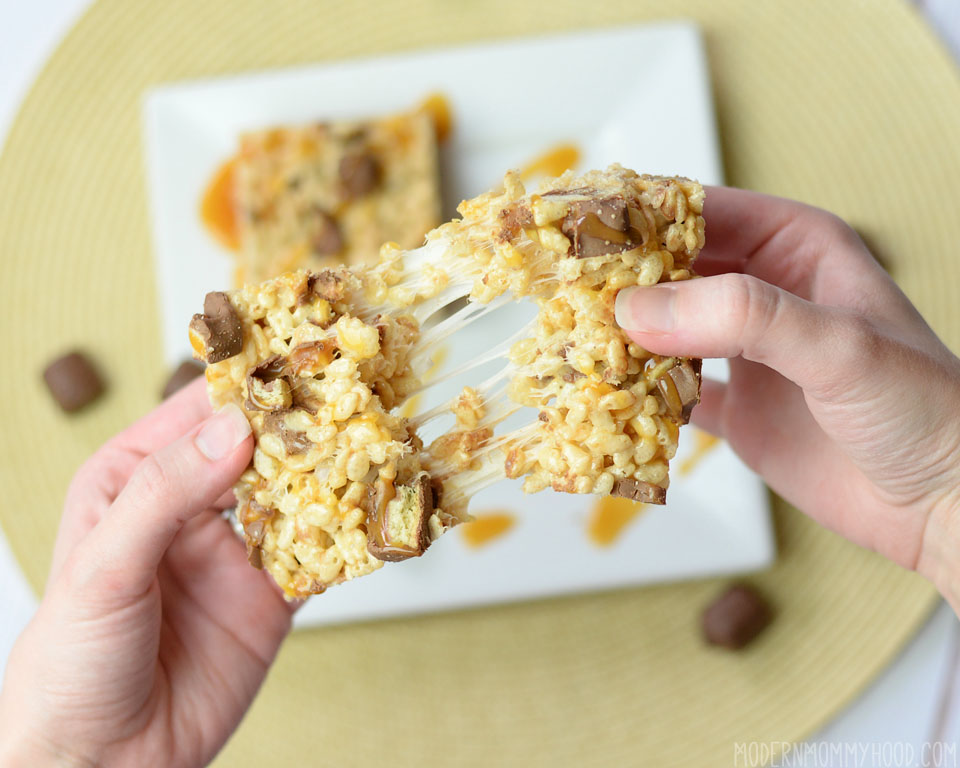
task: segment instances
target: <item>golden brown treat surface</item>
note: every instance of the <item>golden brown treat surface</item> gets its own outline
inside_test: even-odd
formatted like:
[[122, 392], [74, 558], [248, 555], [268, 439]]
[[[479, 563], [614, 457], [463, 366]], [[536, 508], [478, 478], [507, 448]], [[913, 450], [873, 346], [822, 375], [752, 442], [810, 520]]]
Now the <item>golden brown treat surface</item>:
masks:
[[[699, 397], [699, 361], [654, 356], [630, 342], [616, 325], [612, 310], [617, 290], [629, 286], [692, 278], [691, 265], [703, 244], [702, 191], [698, 184], [685, 180], [641, 176], [617, 166], [575, 178], [571, 173], [528, 195], [515, 175], [508, 173], [503, 189], [465, 202], [459, 208], [462, 217], [428, 234], [428, 245], [416, 252], [384, 245], [376, 267], [295, 272], [218, 297], [196, 324], [242, 330], [242, 349], [206, 368], [213, 405], [234, 402], [246, 410], [257, 441], [252, 467], [241, 477], [238, 508], [253, 563], [264, 566], [290, 596], [303, 596], [376, 569], [385, 561], [420, 555], [446, 529], [468, 518], [466, 506], [474, 490], [502, 477], [523, 477], [525, 491], [615, 494], [663, 504], [680, 427]], [[449, 300], [469, 295], [472, 308], [507, 294], [536, 303], [538, 315], [504, 353], [502, 384], [490, 389], [466, 387], [450, 405], [457, 424], [424, 448], [416, 433], [421, 421], [398, 416], [399, 407], [419, 388], [420, 361], [429, 353], [430, 326], [420, 322]], [[505, 418], [523, 406], [535, 409], [529, 424], [505, 434], [498, 430]], [[195, 348], [220, 354], [227, 345], [207, 336]], [[220, 297], [226, 295], [236, 317], [226, 316]]]
[[296, 127], [282, 127], [243, 135], [233, 171], [233, 193], [239, 244], [238, 284], [259, 282], [298, 268], [375, 263], [381, 243], [392, 240], [409, 249], [420, 245], [426, 232], [439, 222], [439, 179], [437, 163], [436, 126], [429, 111], [421, 108], [403, 114], [361, 121], [336, 121]]

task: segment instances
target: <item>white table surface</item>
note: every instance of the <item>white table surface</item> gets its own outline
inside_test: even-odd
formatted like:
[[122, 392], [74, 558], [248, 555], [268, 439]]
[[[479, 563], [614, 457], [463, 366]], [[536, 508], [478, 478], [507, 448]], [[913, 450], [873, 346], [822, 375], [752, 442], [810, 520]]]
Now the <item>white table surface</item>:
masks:
[[[938, 740], [956, 749], [941, 765], [960, 766], [960, 673], [960, 624], [948, 607], [942, 604], [901, 655], [860, 697], [811, 740], [811, 744], [868, 746], [898, 742], [913, 748], [921, 765], [923, 745]], [[0, 0], [0, 139], [1, 143], [20, 103], [49, 54], [91, 0]], [[0, 673], [13, 642], [34, 611], [36, 602], [9, 549], [5, 538], [0, 534], [0, 651]], [[960, 57], [960, 0], [915, 0], [956, 56]], [[807, 761], [790, 761], [790, 765], [818, 766], [840, 764], [839, 760], [824, 761], [825, 749], [809, 752]], [[843, 765], [872, 765], [869, 757]], [[735, 758], [731, 744], [731, 765]]]

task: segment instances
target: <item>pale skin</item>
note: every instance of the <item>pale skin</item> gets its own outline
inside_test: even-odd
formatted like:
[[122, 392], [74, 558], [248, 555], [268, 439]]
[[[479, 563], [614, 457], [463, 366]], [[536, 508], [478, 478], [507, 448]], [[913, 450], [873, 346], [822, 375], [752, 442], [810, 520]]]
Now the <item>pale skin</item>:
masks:
[[[660, 354], [731, 358], [731, 383], [705, 382], [694, 422], [725, 439], [777, 492], [829, 528], [932, 580], [957, 611], [960, 605], [960, 361], [947, 350], [849, 227], [831, 214], [795, 203], [732, 189], [709, 189], [705, 211], [709, 244], [697, 265], [704, 279], [621, 291], [617, 301], [617, 321], [638, 344]], [[80, 470], [68, 494], [47, 589], [39, 610], [11, 653], [0, 701], [0, 765], [135, 765], [147, 757], [156, 765], [193, 766], [206, 764], [229, 737], [247, 709], [290, 626], [292, 610], [266, 575], [247, 565], [244, 548], [217, 510], [231, 501], [229, 489], [251, 458], [252, 438], [237, 410], [212, 416], [198, 381], [110, 442]]]
[[236, 407], [212, 416], [201, 379], [186, 388], [104, 446], [78, 472], [68, 492], [46, 592], [38, 611], [10, 654], [0, 706], [0, 766], [81, 765], [202, 766], [216, 754], [245, 713], [290, 626], [293, 609], [267, 575], [248, 566], [244, 547], [218, 512], [232, 501], [231, 487], [250, 460], [253, 447], [248, 423]]

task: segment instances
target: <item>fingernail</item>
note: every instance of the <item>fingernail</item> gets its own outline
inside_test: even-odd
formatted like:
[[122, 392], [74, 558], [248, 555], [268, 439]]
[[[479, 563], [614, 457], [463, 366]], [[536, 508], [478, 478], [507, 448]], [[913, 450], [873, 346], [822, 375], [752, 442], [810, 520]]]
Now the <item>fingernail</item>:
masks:
[[239, 407], [232, 403], [226, 405], [207, 420], [195, 438], [195, 443], [199, 451], [209, 459], [215, 461], [222, 459], [231, 453], [251, 434], [250, 424]]
[[667, 333], [673, 331], [676, 325], [676, 312], [675, 293], [671, 287], [652, 286], [650, 287], [632, 287], [621, 290], [615, 299], [615, 318], [618, 325], [625, 330]]

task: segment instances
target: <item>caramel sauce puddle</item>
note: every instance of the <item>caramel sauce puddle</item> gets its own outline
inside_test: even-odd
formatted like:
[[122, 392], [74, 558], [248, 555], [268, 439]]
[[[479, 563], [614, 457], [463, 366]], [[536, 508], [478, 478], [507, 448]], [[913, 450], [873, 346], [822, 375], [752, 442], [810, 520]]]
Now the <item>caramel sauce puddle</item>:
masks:
[[720, 442], [719, 438], [701, 430], [694, 431], [695, 441], [695, 446], [692, 454], [685, 459], [681, 464], [679, 468], [679, 473], [685, 475], [693, 471], [706, 455], [716, 447]]
[[493, 512], [477, 515], [474, 520], [460, 526], [465, 543], [472, 548], [479, 548], [504, 535], [513, 527], [516, 521], [514, 515], [507, 512]]
[[579, 148], [573, 143], [562, 143], [553, 147], [526, 164], [520, 171], [520, 177], [525, 180], [540, 175], [551, 177], [560, 175], [566, 171], [575, 167], [580, 160], [581, 154]]
[[202, 197], [200, 207], [200, 218], [207, 231], [225, 248], [235, 252], [239, 250], [239, 235], [237, 218], [233, 198], [233, 184], [237, 158], [231, 157], [220, 165], [208, 183]]
[[625, 530], [639, 515], [644, 509], [646, 505], [625, 498], [612, 496], [606, 496], [599, 499], [595, 504], [592, 510], [588, 521], [587, 532], [589, 538], [597, 545], [603, 547], [612, 546]]

